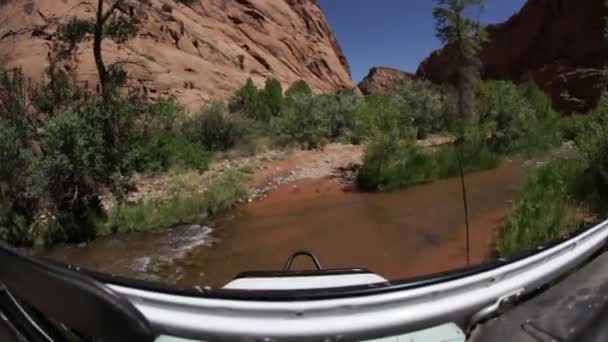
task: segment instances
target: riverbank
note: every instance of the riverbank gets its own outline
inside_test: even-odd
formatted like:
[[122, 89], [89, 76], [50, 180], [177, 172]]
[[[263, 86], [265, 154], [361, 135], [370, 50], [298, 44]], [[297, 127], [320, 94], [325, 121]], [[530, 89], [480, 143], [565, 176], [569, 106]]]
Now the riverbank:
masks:
[[[333, 177], [339, 179], [343, 184], [354, 186], [357, 168], [362, 164], [365, 149], [365, 145], [359, 145], [332, 143], [318, 149], [311, 150], [291, 149], [266, 151], [252, 156], [219, 158], [210, 164], [209, 169], [204, 172], [193, 170], [174, 170], [158, 175], [135, 175], [133, 183], [134, 190], [127, 196], [126, 203], [135, 203], [144, 200], [167, 200], [179, 195], [185, 196], [205, 192], [211, 183], [227, 172], [239, 172], [246, 178], [245, 185], [248, 195], [240, 202], [251, 202], [257, 199], [264, 198], [269, 191], [283, 185], [306, 179], [318, 179], [326, 177]], [[426, 139], [416, 142], [420, 147], [433, 148], [452, 143], [454, 138], [450, 136], [432, 135]], [[104, 207], [109, 209], [117, 205], [108, 196], [104, 196]]]
[[[85, 246], [61, 246], [46, 255], [54, 259], [109, 273], [158, 281], [182, 287], [203, 286], [220, 287], [240, 272], [248, 270], [279, 270], [291, 252], [299, 250], [309, 250], [316, 254], [326, 268], [365, 267], [390, 279], [396, 279], [449, 270], [466, 265], [465, 233], [459, 179], [447, 179], [388, 193], [372, 194], [355, 192], [339, 178], [328, 176], [314, 179], [308, 178], [281, 185], [269, 191], [265, 199], [244, 204], [221, 215], [209, 227], [188, 225], [154, 233], [117, 234], [96, 240]], [[526, 175], [526, 168], [518, 162], [505, 162], [495, 169], [471, 174], [466, 177], [470, 196], [471, 242], [471, 263], [485, 262], [492, 255], [502, 220], [517, 197]], [[303, 268], [310, 265], [297, 263], [294, 267]]]
[[[220, 286], [243, 270], [279, 270], [291, 252], [307, 249], [317, 255], [325, 268], [364, 267], [389, 279], [398, 279], [443, 271], [466, 266], [465, 229], [459, 179], [447, 179], [394, 192], [377, 194], [352, 192], [334, 177], [314, 180], [304, 180], [273, 190], [266, 200], [245, 205], [217, 224], [214, 235], [220, 242], [211, 248], [196, 248], [186, 257], [185, 276], [177, 282], [181, 287], [203, 282], [212, 286]], [[507, 162], [495, 169], [467, 175], [469, 192], [471, 229], [471, 264], [486, 262], [491, 256], [505, 216], [516, 197], [527, 172], [520, 164]], [[205, 276], [196, 273], [195, 269], [205, 270]], [[311, 267], [304, 263], [295, 265], [300, 268]]]

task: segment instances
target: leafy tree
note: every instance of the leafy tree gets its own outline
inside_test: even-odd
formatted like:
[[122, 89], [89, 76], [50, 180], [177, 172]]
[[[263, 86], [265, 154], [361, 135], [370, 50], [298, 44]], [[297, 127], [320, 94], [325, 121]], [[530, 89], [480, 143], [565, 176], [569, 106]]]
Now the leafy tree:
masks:
[[[117, 18], [113, 16], [115, 12], [124, 2], [124, 0], [115, 0], [111, 7], [104, 13], [104, 0], [98, 0], [96, 15], [93, 45], [93, 53], [98, 74], [101, 91], [105, 103], [115, 90], [118, 85], [124, 83], [126, 76], [123, 71], [116, 62], [109, 67], [105, 65], [102, 54], [102, 42], [106, 35], [112, 37], [116, 42], [120, 43], [125, 41], [127, 36], [136, 31], [137, 25], [123, 18]], [[108, 19], [112, 19], [107, 26]]]
[[398, 99], [394, 96], [382, 95], [372, 95], [365, 98], [365, 103], [357, 108], [356, 113], [356, 127], [357, 135], [363, 139], [372, 140], [379, 136], [391, 136], [398, 140], [401, 139], [409, 140], [413, 138], [414, 133], [409, 118], [405, 118], [401, 113]]
[[593, 202], [599, 203], [603, 203], [604, 207], [608, 207], [608, 175], [608, 96], [605, 95], [601, 97], [597, 107], [589, 116], [584, 125], [583, 134], [577, 138], [576, 142], [579, 150], [584, 158], [587, 176], [592, 184], [589, 188], [588, 193], [596, 197]]
[[95, 28], [95, 23], [90, 20], [77, 18], [72, 18], [69, 22], [59, 28], [60, 39], [68, 44], [66, 51], [67, 53], [76, 49], [78, 43], [84, 40], [87, 34], [94, 34]]
[[29, 147], [25, 142], [21, 131], [0, 117], [0, 239], [17, 245], [32, 244], [30, 230], [34, 222], [34, 218], [38, 210], [39, 200], [39, 182], [40, 178], [36, 177], [34, 165], [34, 158]]
[[281, 115], [283, 110], [284, 102], [283, 94], [281, 85], [279, 81], [275, 79], [267, 79], [265, 83], [264, 89], [260, 90], [256, 87], [251, 79], [248, 79], [244, 86], [236, 91], [229, 104], [229, 108], [231, 112], [238, 112], [251, 119], [261, 122], [268, 123], [273, 117], [277, 117]]
[[112, 4], [107, 11], [104, 11], [104, 0], [99, 0], [97, 4], [97, 8], [94, 20], [88, 20], [75, 18], [59, 29], [60, 41], [68, 43], [68, 47], [62, 51], [62, 55], [73, 52], [77, 48], [77, 44], [84, 40], [89, 35], [93, 35], [93, 54], [98, 75], [101, 92], [106, 103], [114, 93], [117, 87], [123, 84], [126, 80], [126, 75], [120, 66], [123, 62], [117, 62], [107, 66], [104, 61], [102, 53], [102, 42], [107, 36], [118, 43], [123, 43], [138, 30], [138, 23], [137, 19], [132, 17], [132, 12], [128, 16], [122, 15], [116, 15], [117, 12], [127, 12], [122, 7], [126, 1], [122, 0], [114, 0]]
[[281, 85], [279, 81], [275, 79], [267, 79], [263, 90], [261, 94], [264, 106], [266, 110], [262, 118], [264, 121], [268, 121], [272, 117], [277, 117], [281, 115], [283, 104], [283, 94]]
[[238, 124], [230, 117], [224, 105], [220, 102], [214, 102], [205, 107], [192, 124], [192, 129], [191, 134], [193, 140], [197, 140], [212, 151], [222, 151], [233, 147], [241, 136], [242, 132]]
[[49, 114], [55, 114], [67, 110], [72, 106], [85, 97], [86, 92], [79, 88], [74, 81], [73, 75], [60, 67], [57, 60], [50, 56], [49, 59], [49, 64], [45, 70], [46, 77], [44, 81], [30, 89], [30, 97], [32, 104], [38, 112]]
[[445, 107], [446, 98], [430, 81], [408, 81], [401, 86], [396, 93], [397, 100], [400, 108], [403, 122], [407, 122], [417, 129], [417, 135], [418, 139], [425, 139], [429, 133], [434, 133], [443, 129], [446, 125]]
[[308, 96], [312, 95], [312, 91], [310, 87], [305, 80], [299, 80], [295, 82], [286, 90], [285, 96], [288, 98], [293, 98], [299, 96]]
[[356, 122], [356, 111], [363, 104], [363, 99], [351, 90], [342, 90], [330, 95], [331, 107], [328, 112], [329, 118], [329, 138], [334, 139], [347, 135], [351, 135], [351, 139], [355, 130]]
[[456, 53], [456, 62], [458, 66], [457, 75], [458, 101], [458, 111], [460, 118], [466, 121], [473, 122], [478, 120], [477, 100], [480, 84], [480, 70], [481, 64], [478, 54], [487, 38], [487, 33], [482, 25], [478, 21], [468, 18], [466, 14], [475, 9], [482, 11], [484, 7], [484, 0], [436, 0], [437, 6], [433, 11], [436, 22], [436, 35], [443, 43], [453, 47]]
[[493, 129], [492, 140], [494, 149], [500, 153], [523, 152], [532, 152], [552, 146], [559, 140], [558, 131], [558, 123], [559, 115], [552, 109], [550, 101], [546, 95], [533, 83], [524, 84], [519, 86], [507, 81], [484, 81], [481, 90], [481, 122], [486, 125], [491, 125]]
[[25, 77], [21, 69], [5, 70], [0, 67], [0, 118], [5, 120], [18, 130], [19, 135], [25, 142], [29, 140], [34, 133], [34, 126], [35, 128], [34, 118], [30, 109], [26, 84]]
[[101, 192], [101, 185], [109, 183], [108, 167], [107, 161], [104, 157], [104, 141], [99, 124], [98, 118], [93, 107], [89, 107], [82, 112], [71, 111], [63, 113], [52, 118], [46, 125], [42, 144], [47, 153], [43, 158], [41, 168], [47, 182], [46, 189], [49, 195], [51, 205], [61, 229], [53, 234], [53, 240], [76, 242], [93, 239], [95, 235], [93, 218], [101, 212], [101, 204], [99, 196]]
[[326, 96], [300, 96], [292, 99], [286, 107], [284, 115], [272, 121], [271, 123], [278, 135], [289, 142], [295, 142], [308, 149], [315, 149], [323, 146], [329, 136], [329, 123], [330, 115], [328, 114], [332, 107], [330, 97]]
[[261, 93], [250, 78], [249, 78], [243, 86], [235, 92], [234, 96], [230, 99], [229, 108], [231, 112], [239, 112], [248, 117], [254, 119], [259, 119], [263, 110], [262, 108]]

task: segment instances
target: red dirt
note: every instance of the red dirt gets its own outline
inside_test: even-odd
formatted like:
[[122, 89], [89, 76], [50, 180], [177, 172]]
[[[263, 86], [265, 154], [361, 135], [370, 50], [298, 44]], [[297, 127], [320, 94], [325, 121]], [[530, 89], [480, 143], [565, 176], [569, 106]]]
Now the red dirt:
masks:
[[[267, 199], [246, 205], [214, 226], [219, 243], [213, 247], [204, 247], [193, 250], [178, 266], [183, 267], [183, 278], [176, 283], [181, 286], [208, 285], [217, 287], [222, 286], [240, 272], [248, 270], [279, 270], [289, 255], [297, 250], [309, 250], [317, 255], [325, 268], [365, 267], [391, 280], [450, 270], [466, 265], [465, 231], [459, 179], [449, 179], [392, 193], [376, 194], [351, 193], [345, 185], [329, 178], [306, 180], [283, 186], [271, 192]], [[476, 264], [488, 260], [492, 252], [503, 217], [510, 207], [510, 202], [517, 195], [525, 174], [523, 168], [513, 163], [507, 163], [496, 169], [467, 176], [470, 203], [471, 239], [471, 263]]]

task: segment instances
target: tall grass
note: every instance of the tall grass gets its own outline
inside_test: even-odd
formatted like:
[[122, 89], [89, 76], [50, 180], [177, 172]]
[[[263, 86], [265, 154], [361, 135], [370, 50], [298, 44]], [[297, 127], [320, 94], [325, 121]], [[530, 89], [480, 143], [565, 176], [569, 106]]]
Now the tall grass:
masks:
[[530, 249], [556, 239], [561, 235], [575, 227], [575, 211], [577, 204], [575, 197], [577, 182], [582, 176], [582, 169], [577, 161], [558, 159], [545, 165], [535, 172], [525, 186], [522, 196], [506, 219], [506, 223], [502, 238], [497, 247], [498, 254], [503, 257], [509, 257], [526, 249]]
[[205, 192], [185, 195], [177, 195], [172, 198], [160, 200], [156, 199], [144, 199], [134, 204], [122, 205], [111, 210], [108, 214], [108, 220], [98, 229], [101, 235], [111, 232], [153, 231], [182, 224], [202, 223], [210, 217], [233, 206], [236, 202], [246, 194], [243, 184], [243, 176], [236, 172], [230, 172], [221, 176], [211, 184]]
[[473, 156], [462, 153], [467, 147], [455, 146], [444, 147], [437, 151], [432, 151], [411, 145], [404, 146], [387, 158], [379, 157], [375, 150], [382, 150], [376, 145], [370, 145], [363, 167], [359, 170], [358, 182], [360, 189], [364, 191], [388, 191], [445, 178], [455, 177], [460, 174], [460, 162], [465, 173], [490, 169], [496, 167], [500, 161], [500, 157], [487, 148], [482, 148]]
[[496, 167], [500, 161], [500, 156], [492, 150], [489, 146], [481, 137], [478, 132], [474, 133], [469, 132], [461, 144], [443, 147], [435, 151], [416, 146], [410, 141], [400, 141], [388, 136], [377, 136], [368, 146], [363, 165], [359, 171], [358, 182], [360, 189], [364, 191], [388, 191], [445, 178], [459, 176], [461, 166], [465, 173], [490, 169]]

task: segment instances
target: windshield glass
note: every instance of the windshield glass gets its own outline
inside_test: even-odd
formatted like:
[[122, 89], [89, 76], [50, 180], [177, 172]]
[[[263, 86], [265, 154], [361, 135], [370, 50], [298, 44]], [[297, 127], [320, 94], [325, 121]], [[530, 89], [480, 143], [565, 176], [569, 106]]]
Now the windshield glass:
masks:
[[[571, 7], [523, 0], [351, 1], [315, 0], [46, 1], [0, 1], [0, 239], [32, 255], [112, 275], [147, 280], [181, 288], [299, 288], [362, 284], [422, 276], [512, 258], [603, 219], [607, 190], [607, 99], [604, 95], [603, 20], [591, 1]], [[241, 272], [315, 270], [351, 271], [334, 282], [232, 283]], [[300, 251], [311, 253], [296, 257], [289, 267], [284, 267], [289, 257]], [[563, 29], [577, 18], [584, 24], [574, 29]]]

